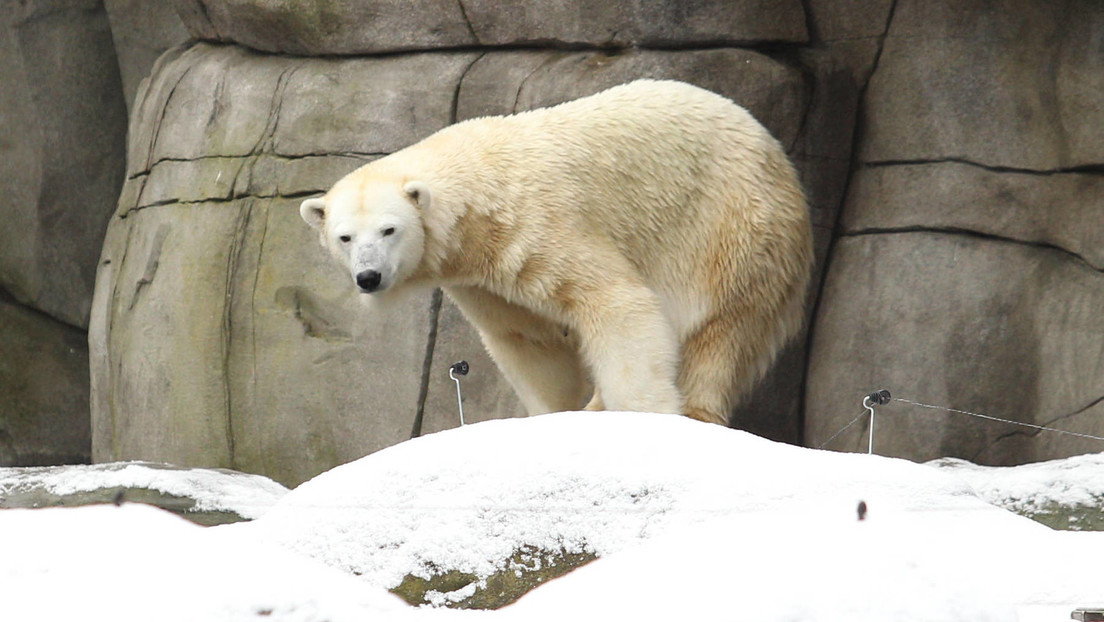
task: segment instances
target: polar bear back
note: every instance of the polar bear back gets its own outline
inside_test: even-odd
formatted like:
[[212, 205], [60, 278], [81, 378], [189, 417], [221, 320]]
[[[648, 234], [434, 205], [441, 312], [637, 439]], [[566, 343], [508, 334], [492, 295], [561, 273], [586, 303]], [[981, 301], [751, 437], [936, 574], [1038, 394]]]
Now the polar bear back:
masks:
[[481, 211], [503, 226], [521, 229], [511, 235], [525, 240], [526, 253], [542, 240], [566, 240], [586, 235], [592, 245], [609, 244], [635, 267], [662, 297], [681, 333], [694, 327], [705, 312], [740, 296], [759, 296], [757, 289], [802, 282], [808, 271], [809, 226], [807, 208], [794, 171], [777, 140], [743, 108], [718, 94], [681, 82], [640, 80], [574, 101], [504, 117], [487, 117], [461, 122], [387, 158], [409, 177], [424, 176], [446, 211]]

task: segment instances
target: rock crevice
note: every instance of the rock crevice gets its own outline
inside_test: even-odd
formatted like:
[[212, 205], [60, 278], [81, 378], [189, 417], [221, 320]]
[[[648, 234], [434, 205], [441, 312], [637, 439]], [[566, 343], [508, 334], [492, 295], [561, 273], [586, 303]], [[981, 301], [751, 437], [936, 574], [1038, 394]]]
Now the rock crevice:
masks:
[[959, 236], [966, 236], [978, 239], [1000, 243], [1016, 244], [1044, 251], [1051, 251], [1063, 254], [1088, 270], [1099, 273], [1104, 273], [1104, 266], [1097, 266], [1081, 255], [1068, 249], [1042, 241], [1011, 238], [975, 230], [946, 227], [928, 227], [916, 226], [914, 227], [886, 228], [871, 228], [841, 232], [838, 237], [845, 238], [879, 235], [898, 235], [920, 233]]
[[865, 168], [876, 168], [902, 166], [919, 166], [935, 164], [959, 164], [974, 167], [994, 173], [1012, 173], [1030, 175], [1047, 176], [1065, 174], [1076, 174], [1099, 175], [1104, 174], [1104, 164], [1087, 163], [1075, 166], [1049, 169], [1033, 169], [989, 164], [956, 157], [907, 160], [879, 160], [862, 162], [861, 166]]

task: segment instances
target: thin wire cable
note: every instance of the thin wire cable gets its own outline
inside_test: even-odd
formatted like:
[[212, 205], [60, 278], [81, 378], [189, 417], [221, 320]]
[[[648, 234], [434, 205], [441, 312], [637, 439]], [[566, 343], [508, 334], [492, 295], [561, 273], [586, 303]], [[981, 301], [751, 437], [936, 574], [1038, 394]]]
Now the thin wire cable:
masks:
[[[1059, 429], [1040, 425], [1021, 422], [963, 410], [927, 404], [904, 398], [894, 397], [893, 400], [924, 408], [962, 414], [996, 422], [1027, 427], [1038, 430], [1062, 434], [1104, 442], [1104, 437], [1083, 433]], [[816, 449], [823, 449], [861, 419], [869, 413], [866, 412], [861, 413], [822, 444], [818, 445]]]
[[869, 414], [864, 411], [857, 416], [849, 423], [837, 432], [826, 441], [818, 446], [817, 449], [822, 449], [829, 444], [862, 418], [867, 416]]
[[1004, 419], [992, 416], [963, 410], [944, 407], [926, 404], [903, 398], [897, 397], [893, 397], [894, 400], [911, 404], [919, 407], [963, 414], [1002, 423], [1027, 427], [1043, 431], [1047, 431], [1100, 441], [1104, 441], [1104, 437], [1101, 437], [1088, 434], [1064, 430], [1033, 424]]

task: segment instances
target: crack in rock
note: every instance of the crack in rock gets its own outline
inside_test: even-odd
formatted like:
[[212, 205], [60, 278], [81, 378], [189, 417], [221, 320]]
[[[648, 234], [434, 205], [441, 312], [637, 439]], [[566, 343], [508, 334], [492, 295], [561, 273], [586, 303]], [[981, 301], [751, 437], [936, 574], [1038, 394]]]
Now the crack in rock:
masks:
[[146, 151], [146, 170], [148, 171], [152, 166], [150, 162], [154, 155], [168, 108], [178, 88], [195, 66], [190, 63], [180, 74], [166, 96], [160, 109], [157, 114], [153, 129], [150, 135]]
[[328, 316], [334, 308], [334, 301], [321, 299], [306, 288], [298, 286], [283, 286], [276, 290], [275, 299], [277, 307], [290, 313], [301, 325], [306, 336], [323, 340], [332, 343], [352, 343], [354, 340], [352, 335], [342, 323]]
[[899, 166], [917, 166], [948, 163], [965, 165], [996, 173], [1010, 173], [1041, 176], [1048, 176], [1069, 174], [1104, 175], [1104, 164], [1097, 164], [1093, 163], [1069, 167], [1063, 167], [1052, 169], [1031, 169], [982, 163], [963, 158], [951, 157], [944, 158], [881, 160], [860, 163], [863, 168], [881, 168]]
[[159, 266], [159, 261], [164, 243], [171, 231], [171, 225], [163, 222], [157, 229], [153, 237], [142, 276], [138, 279], [127, 311], [133, 310], [137, 302], [144, 291], [153, 281]]
[[[1036, 429], [1030, 431], [1021, 429], [1018, 429], [999, 435], [974, 454], [969, 460], [977, 462], [978, 457], [991, 450], [1001, 443], [1009, 439], [1018, 437], [1022, 437], [1031, 439], [1036, 438], [1043, 432], [1048, 432], [1055, 433], [1052, 431]], [[1046, 421], [1040, 425], [1047, 427], [1055, 427], [1055, 423], [1072, 418], [1085, 413], [1094, 407], [1104, 402], [1104, 395], [1091, 401], [1083, 407], [1069, 413], [1063, 414]]]
[[274, 151], [275, 138], [286, 91], [292, 76], [305, 66], [305, 61], [300, 62], [283, 69], [277, 79], [270, 102], [268, 118], [264, 129], [251, 150], [249, 155], [258, 155], [264, 151], [266, 147]]
[[313, 158], [342, 157], [353, 158], [368, 161], [380, 158], [390, 154], [386, 152], [359, 152], [358, 151], [340, 151], [316, 152], [300, 154], [286, 154], [264, 151], [258, 153], [226, 154], [215, 154], [198, 156], [193, 158], [167, 157], [160, 158], [145, 169], [128, 175], [126, 180], [132, 180], [150, 175], [153, 169], [162, 164], [169, 163], [189, 163], [223, 159], [228, 160], [246, 160], [252, 158], [272, 158], [289, 162]]
[[482, 43], [467, 12], [466, 6], [464, 4], [463, 0], [457, 0], [458, 7], [467, 29], [471, 36], [474, 46], [482, 46]]
[[893, 21], [897, 7], [898, 0], [893, 0], [887, 12], [886, 20], [884, 29], [882, 33], [876, 37], [878, 42], [876, 51], [864, 84], [860, 85], [860, 93], [859, 102], [863, 101], [869, 84], [878, 68], [884, 51], [885, 43]]
[[215, 40], [221, 41], [223, 38], [210, 14], [210, 12], [204, 1], [205, 0], [196, 0], [196, 4], [201, 12], [202, 17], [210, 27], [210, 31], [214, 33]]
[[515, 114], [519, 112], [518, 107], [524, 90], [531, 78], [539, 72], [563, 58], [558, 55], [550, 54], [545, 58], [519, 82], [512, 107], [511, 112]]
[[236, 277], [252, 220], [255, 202], [249, 201], [239, 213], [227, 257], [222, 314], [220, 332], [222, 385], [224, 393], [226, 450], [229, 465], [235, 465], [234, 409], [233, 404], [231, 353], [234, 347], [233, 311]]
[[1059, 416], [1042, 424], [1046, 426], [1051, 427], [1058, 422], [1075, 417], [1084, 413], [1098, 405], [1104, 402], [1104, 396], [1094, 399], [1084, 406], [1070, 413]]
[[1104, 274], [1104, 267], [1097, 266], [1078, 253], [1045, 241], [1010, 238], [996, 234], [967, 229], [951, 227], [907, 226], [900, 227], [871, 227], [838, 233], [838, 238], [846, 238], [876, 235], [898, 235], [920, 233], [943, 235], [955, 235], [971, 237], [994, 242], [1013, 244], [1041, 250], [1046, 250], [1058, 252], [1074, 260], [1079, 264], [1091, 271]]
[[118, 215], [118, 219], [126, 219], [132, 214], [151, 208], [170, 206], [181, 206], [185, 207], [198, 205], [231, 203], [249, 199], [266, 200], [277, 200], [281, 199], [292, 200], [310, 197], [325, 193], [328, 189], [313, 189], [286, 193], [268, 194], [255, 194], [249, 193], [237, 194], [227, 197], [215, 197], [193, 200], [166, 199], [136, 206], [128, 209]]
[[250, 402], [249, 408], [255, 412], [257, 407], [258, 380], [259, 376], [258, 371], [257, 328], [259, 321], [257, 298], [258, 289], [265, 258], [265, 249], [272, 210], [265, 209], [260, 237], [256, 254], [257, 262], [255, 269], [251, 275], [252, 283], [249, 294], [249, 339], [251, 372], [249, 377], [250, 389], [246, 394]]
[[450, 117], [450, 123], [454, 124], [458, 122], [458, 111], [463, 83], [468, 74], [472, 69], [488, 52], [485, 52], [476, 56], [464, 69], [457, 81], [451, 106]]

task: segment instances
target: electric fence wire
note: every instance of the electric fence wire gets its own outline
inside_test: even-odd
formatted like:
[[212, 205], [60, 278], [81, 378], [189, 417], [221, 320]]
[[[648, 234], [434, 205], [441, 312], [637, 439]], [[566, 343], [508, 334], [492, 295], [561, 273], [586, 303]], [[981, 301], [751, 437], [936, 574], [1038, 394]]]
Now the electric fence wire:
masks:
[[[892, 400], [910, 404], [917, 407], [966, 415], [990, 421], [1026, 427], [1042, 431], [1051, 432], [1104, 442], [1104, 437], [1045, 426], [1006, 419], [969, 411], [923, 403], [904, 398], [894, 397]], [[819, 444], [817, 449], [823, 449], [861, 419], [869, 415], [866, 411], [857, 416], [823, 443]]]
[[893, 398], [896, 400], [924, 408], [962, 414], [997, 422], [1027, 427], [1043, 431], [1051, 432], [1100, 441], [1104, 441], [1104, 437], [1034, 424], [1016, 421], [968, 411], [926, 404], [903, 398]]
[[868, 413], [864, 411], [857, 416], [849, 423], [838, 431], [831, 437], [816, 448], [818, 449], [822, 449], [832, 442], [862, 418], [868, 416]]

